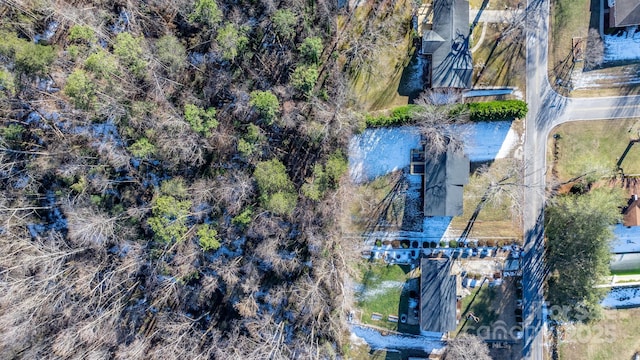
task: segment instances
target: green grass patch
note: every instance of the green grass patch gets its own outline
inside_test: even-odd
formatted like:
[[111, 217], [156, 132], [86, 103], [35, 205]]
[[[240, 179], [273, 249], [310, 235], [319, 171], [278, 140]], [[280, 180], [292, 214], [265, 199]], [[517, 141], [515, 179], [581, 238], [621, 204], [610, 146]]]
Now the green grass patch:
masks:
[[[362, 285], [355, 294], [358, 308], [362, 311], [361, 322], [393, 330], [398, 330], [398, 323], [388, 322], [388, 315], [394, 315], [399, 317], [400, 305], [403, 288], [409, 277], [408, 273], [410, 269], [406, 266], [394, 265], [387, 265], [382, 263], [368, 262], [359, 265], [358, 269], [361, 275], [359, 280]], [[372, 320], [372, 313], [377, 313], [382, 315], [382, 319], [378, 320]]]
[[[623, 154], [631, 139], [637, 139], [640, 128], [640, 120], [634, 119], [626, 119], [624, 120], [610, 120], [566, 123], [554, 129], [552, 135], [557, 134], [555, 139], [551, 138], [549, 163], [553, 165], [559, 181], [564, 182], [575, 177], [586, 174], [597, 178], [611, 174], [615, 171], [617, 161]], [[640, 174], [640, 144], [635, 144], [629, 150], [621, 165], [625, 174]], [[557, 160], [553, 162], [554, 141], [557, 148]]]
[[565, 328], [562, 335], [562, 339], [559, 344], [559, 358], [563, 360], [580, 360], [584, 359], [599, 360], [622, 359], [633, 359], [633, 355], [640, 350], [640, 338], [638, 334], [640, 330], [640, 309], [603, 310], [603, 319], [587, 324], [581, 324]]
[[[479, 327], [490, 326], [497, 320], [499, 315], [493, 308], [492, 304], [496, 298], [497, 294], [497, 290], [485, 283], [486, 284], [477, 290], [477, 295], [474, 293], [468, 297], [469, 299], [468, 308], [463, 304], [462, 310], [468, 309], [464, 314], [463, 312], [458, 330], [474, 334]], [[480, 319], [478, 323], [477, 323], [470, 319], [465, 321], [466, 317], [471, 313]]]

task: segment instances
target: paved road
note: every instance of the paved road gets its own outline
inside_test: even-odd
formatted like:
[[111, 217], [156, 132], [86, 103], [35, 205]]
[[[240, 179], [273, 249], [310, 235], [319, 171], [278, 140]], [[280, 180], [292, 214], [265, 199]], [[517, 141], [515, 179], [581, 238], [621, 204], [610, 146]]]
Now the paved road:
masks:
[[543, 257], [544, 253], [543, 214], [546, 165], [546, 141], [553, 128], [565, 122], [577, 120], [591, 120], [634, 117], [640, 117], [640, 96], [589, 98], [566, 98], [556, 93], [550, 86], [547, 76], [549, 13], [549, 0], [527, 0], [526, 25], [527, 56], [526, 61], [527, 91], [526, 98], [529, 108], [525, 128], [525, 174], [524, 181], [529, 190], [525, 192], [524, 236], [525, 242], [525, 255], [523, 259], [523, 280], [525, 311], [523, 358], [528, 359], [542, 360], [544, 347], [542, 306], [543, 302], [542, 284], [545, 272]]

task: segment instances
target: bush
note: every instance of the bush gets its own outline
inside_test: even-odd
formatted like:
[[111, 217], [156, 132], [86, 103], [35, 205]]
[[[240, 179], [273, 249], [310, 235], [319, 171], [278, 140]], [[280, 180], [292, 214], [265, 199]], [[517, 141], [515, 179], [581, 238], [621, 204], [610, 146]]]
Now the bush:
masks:
[[293, 183], [286, 172], [285, 166], [278, 159], [273, 159], [268, 161], [264, 161], [257, 164], [254, 172], [254, 176], [260, 193], [260, 200], [264, 208], [277, 214], [284, 215], [291, 214], [296, 205], [297, 197]]
[[92, 80], [84, 70], [78, 69], [71, 73], [68, 78], [64, 88], [64, 93], [72, 99], [76, 108], [81, 109], [88, 110], [92, 108], [96, 99], [94, 84]]
[[275, 11], [271, 17], [272, 22], [274, 31], [277, 36], [285, 40], [290, 39], [294, 37], [296, 33], [295, 26], [297, 22], [295, 14], [291, 11], [287, 9], [281, 9], [276, 11]]
[[217, 250], [220, 246], [220, 242], [219, 242], [217, 230], [208, 224], [204, 224], [199, 227], [197, 234], [199, 238], [199, 244], [203, 251], [208, 251]]
[[278, 192], [267, 197], [263, 201], [263, 205], [265, 209], [270, 211], [276, 214], [283, 215], [290, 215], [296, 207], [297, 203], [297, 196], [295, 193], [287, 192]]
[[117, 74], [118, 70], [118, 65], [116, 60], [111, 54], [101, 49], [95, 53], [91, 54], [85, 61], [85, 68], [95, 74], [99, 78], [107, 78], [113, 74]]
[[372, 128], [378, 127], [399, 126], [409, 124], [414, 122], [417, 114], [422, 108], [422, 106], [411, 104], [394, 108], [390, 115], [375, 116], [367, 115], [366, 118], [366, 123], [367, 127]]
[[24, 131], [24, 128], [19, 124], [10, 124], [7, 126], [0, 127], [0, 135], [2, 139], [8, 143], [12, 143], [17, 144], [21, 142]]
[[313, 175], [306, 183], [302, 185], [301, 190], [302, 194], [309, 199], [316, 201], [320, 200], [324, 195], [327, 188], [327, 175], [322, 166], [317, 163], [314, 167]]
[[207, 25], [211, 27], [218, 24], [222, 18], [222, 11], [218, 7], [217, 3], [213, 0], [197, 0], [193, 11], [189, 14], [188, 19], [191, 22], [195, 22]]
[[143, 158], [141, 159], [147, 158], [154, 155], [156, 151], [156, 147], [146, 138], [141, 138], [136, 141], [130, 146], [128, 148], [132, 155], [138, 158]]
[[260, 115], [265, 119], [268, 124], [272, 124], [276, 116], [279, 109], [279, 103], [278, 99], [272, 92], [267, 90], [268, 91], [255, 91], [251, 92], [249, 105], [255, 108]]
[[153, 216], [146, 220], [153, 233], [156, 240], [163, 243], [169, 243], [173, 241], [181, 241], [188, 230], [186, 224], [187, 219], [191, 205], [191, 201], [178, 201], [174, 196], [159, 196], [154, 201], [152, 207], [152, 212]]
[[55, 58], [55, 52], [53, 47], [37, 44], [24, 39], [18, 38], [15, 34], [9, 33], [0, 33], [0, 54], [8, 57], [14, 61], [16, 69], [21, 72], [31, 74], [42, 74], [47, 72], [49, 67]]
[[309, 95], [313, 89], [318, 79], [319, 75], [317, 68], [315, 66], [299, 65], [295, 70], [291, 76], [291, 83], [294, 88], [301, 92], [305, 95]]
[[69, 29], [69, 34], [67, 38], [69, 42], [84, 42], [89, 44], [97, 42], [97, 38], [94, 31], [91, 27], [82, 25], [74, 25]]
[[[14, 94], [15, 88], [15, 80], [14, 75], [10, 72], [4, 69], [0, 68], [0, 90], [6, 93], [11, 96]], [[4, 96], [1, 91], [0, 93], [0, 98], [1, 100]]]
[[271, 159], [271, 160], [258, 163], [254, 171], [254, 175], [259, 191], [263, 193], [271, 194], [284, 191], [291, 192], [294, 190], [294, 186], [287, 173], [284, 164], [276, 159]]
[[348, 169], [348, 164], [347, 159], [344, 155], [341, 150], [337, 150], [332, 154], [331, 154], [325, 166], [325, 171], [330, 181], [333, 188], [337, 188], [340, 178], [345, 174]]
[[449, 247], [452, 248], [457, 248], [458, 246], [458, 242], [455, 240], [450, 240], [449, 243]]
[[250, 224], [252, 220], [253, 210], [250, 208], [245, 208], [239, 215], [235, 216], [232, 220], [232, 224], [233, 224], [241, 228], [245, 228]]
[[179, 39], [172, 35], [165, 35], [158, 39], [156, 43], [156, 55], [158, 59], [167, 69], [169, 74], [175, 74], [182, 70], [185, 67], [187, 58], [185, 46], [179, 41]]
[[248, 43], [248, 39], [245, 33], [246, 29], [243, 28], [237, 29], [233, 23], [227, 23], [224, 28], [220, 29], [216, 37], [216, 41], [221, 50], [223, 60], [232, 61], [237, 57], [240, 52], [242, 52]]
[[210, 136], [210, 131], [214, 129], [218, 126], [218, 122], [215, 117], [216, 116], [216, 112], [215, 108], [209, 108], [205, 110], [195, 105], [191, 104], [187, 104], [184, 108], [184, 115], [185, 119], [190, 125], [193, 130], [198, 133], [204, 136]]
[[302, 43], [299, 47], [299, 50], [306, 62], [315, 64], [318, 63], [320, 55], [322, 54], [323, 48], [322, 39], [319, 37], [307, 37]]
[[528, 111], [526, 102], [519, 100], [505, 100], [503, 101], [496, 101], [472, 103], [467, 104], [471, 121], [494, 121], [517, 118], [524, 118]]
[[114, 54], [119, 58], [123, 65], [129, 69], [136, 77], [140, 78], [144, 77], [147, 63], [142, 59], [143, 53], [142, 42], [143, 38], [137, 37], [139, 38], [133, 37], [129, 32], [122, 32], [117, 35], [115, 44], [114, 45]]

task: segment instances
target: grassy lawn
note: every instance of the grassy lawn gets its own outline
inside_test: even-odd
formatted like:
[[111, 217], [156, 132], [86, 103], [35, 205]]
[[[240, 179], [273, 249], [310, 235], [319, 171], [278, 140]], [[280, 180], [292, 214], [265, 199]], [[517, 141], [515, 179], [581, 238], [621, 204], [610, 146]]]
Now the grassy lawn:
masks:
[[[489, 201], [482, 207], [470, 233], [469, 237], [507, 237], [517, 239], [521, 237], [522, 233], [520, 229], [519, 220], [515, 218], [511, 210], [513, 203], [509, 195], [505, 192]], [[481, 201], [481, 199], [489, 185], [489, 177], [475, 173], [470, 176], [470, 181], [464, 188], [464, 194], [463, 215], [453, 218], [451, 225], [451, 229], [455, 231], [462, 231]], [[500, 179], [503, 175], [513, 163], [511, 159], [499, 159], [491, 163], [489, 173], [493, 179]]]
[[[506, 25], [493, 23], [484, 25], [487, 27], [485, 37], [481, 47], [472, 55], [474, 64], [474, 73], [472, 79], [472, 86], [518, 87], [521, 91], [525, 91], [525, 64], [526, 48], [524, 42], [524, 36], [517, 36], [513, 33], [513, 37], [506, 38], [498, 42], [497, 40]], [[473, 39], [479, 39], [483, 26], [479, 25], [474, 28], [472, 36]]]
[[[571, 55], [572, 53], [572, 38], [577, 37], [582, 37], [586, 39], [590, 23], [584, 16], [590, 12], [591, 0], [553, 0], [551, 4], [551, 24], [549, 34], [549, 78], [551, 84], [556, 84], [556, 77], [563, 77], [567, 76], [569, 68], [574, 65]], [[595, 17], [593, 20], [597, 19], [597, 12], [590, 15]]]
[[[401, 179], [401, 172], [395, 172], [377, 178], [371, 182], [355, 187], [353, 200], [349, 207], [350, 218], [352, 219], [350, 227], [352, 232], [360, 232], [373, 230], [372, 226], [379, 220], [383, 219], [389, 224], [398, 225], [402, 218], [404, 211], [404, 196], [401, 194], [391, 194], [393, 188]], [[386, 208], [386, 205], [389, 205], [387, 212], [382, 211]]]
[[[497, 293], [496, 289], [488, 286], [488, 283], [484, 283], [486, 284], [465, 298], [468, 302], [465, 304], [464, 299], [462, 305], [462, 312], [469, 306], [467, 311], [462, 314], [458, 328], [456, 332], [461, 331], [475, 334], [476, 329], [481, 326], [490, 326], [497, 319], [499, 315], [493, 308], [493, 303], [496, 298]], [[479, 318], [479, 322], [477, 323], [470, 319], [465, 321], [466, 318], [469, 313], [472, 313]]]
[[[410, 25], [411, 17], [411, 3], [407, 0], [402, 0], [395, 3], [394, 9], [374, 9], [373, 3], [366, 2], [356, 8], [351, 17], [340, 16], [338, 20], [338, 28], [345, 40], [338, 52], [350, 49], [352, 40], [360, 38], [362, 33], [374, 31], [381, 27], [386, 27], [397, 31], [387, 31], [388, 38], [378, 39], [379, 45], [375, 52], [365, 57], [369, 59], [350, 76], [352, 90], [360, 105], [366, 110], [375, 110], [408, 103], [408, 99], [398, 95], [397, 91], [403, 69], [409, 62], [412, 52], [412, 38]], [[384, 14], [391, 11], [392, 15], [383, 19], [373, 14], [374, 10]], [[372, 48], [368, 44], [367, 48]]]
[[[616, 163], [623, 153], [628, 145], [630, 140], [637, 137], [640, 129], [640, 120], [628, 119], [626, 120], [611, 120], [567, 123], [555, 128], [552, 134], [559, 134], [559, 138], [555, 140], [557, 144], [557, 160], [554, 165], [559, 182], [564, 182], [577, 176], [595, 171], [599, 173], [612, 173], [615, 169]], [[621, 165], [626, 174], [640, 174], [640, 144], [635, 144], [627, 154]], [[550, 138], [550, 145], [549, 164], [553, 164], [554, 139]]]
[[563, 360], [582, 360], [586, 359], [595, 360], [626, 359], [632, 359], [634, 354], [640, 350], [640, 320], [640, 309], [612, 310], [604, 310], [604, 316], [602, 320], [586, 325], [578, 325], [573, 328], [568, 328], [564, 334], [564, 339], [559, 345], [559, 358]]
[[[388, 265], [381, 263], [366, 262], [359, 264], [358, 269], [361, 275], [360, 280], [362, 286], [356, 293], [357, 306], [362, 312], [361, 322], [374, 325], [392, 330], [398, 330], [398, 323], [388, 321], [388, 315], [400, 316], [401, 298], [406, 283], [411, 277], [408, 266]], [[382, 319], [378, 320], [372, 320], [372, 313], [377, 313], [382, 315]]]

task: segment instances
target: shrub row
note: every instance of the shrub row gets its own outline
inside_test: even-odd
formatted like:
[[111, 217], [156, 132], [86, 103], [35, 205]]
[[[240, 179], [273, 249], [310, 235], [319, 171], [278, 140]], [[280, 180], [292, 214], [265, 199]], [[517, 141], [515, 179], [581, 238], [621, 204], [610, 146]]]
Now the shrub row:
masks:
[[[479, 102], [475, 103], [463, 104], [456, 106], [451, 110], [453, 116], [464, 113], [465, 107], [468, 111], [470, 120], [475, 122], [482, 121], [496, 121], [517, 118], [524, 118], [528, 111], [526, 102], [519, 100], [498, 100], [500, 101]], [[385, 127], [399, 126], [411, 124], [415, 122], [417, 114], [422, 107], [414, 104], [411, 104], [398, 107], [392, 110], [390, 115], [384, 115], [374, 116], [370, 114], [366, 115], [366, 124], [368, 128]]]
[[528, 110], [525, 102], [521, 100], [503, 100], [499, 101], [495, 101], [471, 103], [467, 104], [471, 121], [494, 121], [517, 118], [524, 118], [526, 115]]
[[410, 104], [394, 108], [390, 115], [371, 116], [369, 113], [366, 117], [366, 124], [368, 128], [399, 126], [412, 123], [415, 119], [416, 114], [421, 107], [418, 105]]

